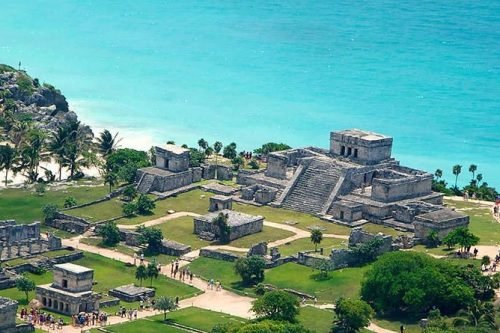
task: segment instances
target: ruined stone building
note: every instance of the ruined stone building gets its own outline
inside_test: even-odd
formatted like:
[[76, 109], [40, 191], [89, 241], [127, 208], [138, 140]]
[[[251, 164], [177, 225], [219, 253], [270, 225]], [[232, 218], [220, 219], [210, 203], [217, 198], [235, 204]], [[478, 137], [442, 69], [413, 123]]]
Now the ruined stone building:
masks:
[[18, 302], [9, 298], [1, 297], [0, 295], [0, 332], [5, 333], [21, 333], [34, 332], [35, 330], [34, 326], [27, 323], [17, 324], [16, 320], [17, 314]]
[[54, 265], [53, 270], [53, 283], [44, 285], [37, 286], [36, 291], [36, 298], [41, 302], [44, 307], [53, 311], [68, 315], [72, 315], [81, 312], [90, 312], [99, 309], [99, 303], [100, 295], [92, 291], [93, 279], [94, 271], [89, 268], [69, 263], [64, 264]]
[[468, 216], [443, 207], [443, 194], [432, 191], [432, 174], [403, 166], [392, 157], [392, 138], [381, 134], [355, 129], [330, 133], [330, 146], [329, 150], [313, 147], [286, 150], [269, 154], [266, 170], [252, 171], [239, 171], [237, 182], [245, 186], [242, 190], [242, 199], [317, 215], [326, 220], [350, 226], [359, 226], [369, 221], [414, 232], [416, 237], [425, 238], [431, 230], [437, 230], [442, 236], [455, 227], [468, 225]]

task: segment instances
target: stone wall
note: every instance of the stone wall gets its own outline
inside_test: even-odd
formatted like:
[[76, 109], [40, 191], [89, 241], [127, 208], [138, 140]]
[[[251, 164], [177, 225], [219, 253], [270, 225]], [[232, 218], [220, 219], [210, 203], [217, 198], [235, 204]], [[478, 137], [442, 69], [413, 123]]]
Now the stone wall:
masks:
[[[250, 222], [238, 225], [231, 226], [230, 221], [230, 239], [231, 241], [244, 236], [262, 231], [263, 227], [263, 217], [255, 216], [256, 219]], [[214, 235], [218, 238], [220, 234], [218, 226], [217, 226], [210, 221], [205, 220], [202, 215], [202, 217], [194, 217], [194, 233], [198, 235], [208, 232]]]
[[390, 251], [393, 240], [392, 236], [379, 233], [380, 234], [374, 234], [364, 231], [360, 226], [355, 228], [351, 229], [349, 240], [349, 247], [355, 246], [361, 244], [367, 243], [375, 239], [379, 239], [382, 240], [382, 244], [379, 249], [379, 253], [384, 253]]
[[17, 225], [14, 220], [6, 220], [4, 221], [0, 221], [0, 241], [6, 242], [7, 244], [11, 244], [17, 242], [33, 239], [40, 239], [40, 222], [35, 222], [31, 224], [23, 225]]
[[288, 163], [288, 159], [285, 155], [278, 153], [269, 153], [267, 159], [267, 167], [265, 173], [266, 176], [279, 179], [286, 179], [287, 167]]
[[114, 298], [110, 299], [102, 300], [99, 302], [99, 308], [104, 308], [108, 307], [117, 306], [120, 304], [120, 299], [118, 298]]
[[340, 156], [344, 156], [363, 164], [375, 164], [383, 160], [389, 159], [391, 155], [393, 139], [389, 137], [380, 136], [379, 140], [367, 140], [357, 134], [352, 132], [357, 130], [347, 130], [349, 131], [335, 132], [330, 132], [330, 149], [331, 153]]
[[326, 261], [328, 262], [331, 259], [327, 256], [323, 256], [318, 254], [313, 251], [306, 251], [302, 252], [299, 252], [297, 258], [297, 263], [310, 267], [316, 267], [322, 263]]
[[191, 251], [191, 246], [180, 243], [171, 240], [163, 239], [161, 245], [160, 249], [160, 253], [161, 253], [172, 256], [181, 256]]
[[231, 167], [226, 167], [228, 166], [209, 164], [205, 164], [203, 165], [202, 166], [202, 178], [205, 179], [215, 179], [215, 171], [217, 168], [217, 180], [232, 180], [233, 178], [233, 172]]
[[226, 261], [233, 262], [240, 258], [240, 256], [238, 256], [232, 253], [221, 250], [201, 249], [200, 252], [200, 256], [214, 259]]
[[33, 326], [29, 325], [20, 325], [18, 328], [16, 325], [16, 315], [18, 306], [18, 302], [9, 298], [0, 297], [0, 332], [5, 333], [9, 333], [30, 332], [34, 331]]

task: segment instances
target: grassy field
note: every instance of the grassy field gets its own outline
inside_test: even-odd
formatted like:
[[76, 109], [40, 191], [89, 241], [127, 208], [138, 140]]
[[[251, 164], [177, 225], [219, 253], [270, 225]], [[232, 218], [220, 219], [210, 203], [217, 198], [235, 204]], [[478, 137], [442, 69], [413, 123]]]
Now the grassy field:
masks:
[[79, 241], [84, 244], [115, 250], [115, 251], [123, 253], [128, 255], [133, 256], [135, 252], [134, 251], [133, 249], [120, 243], [112, 247], [108, 247], [103, 244], [102, 242], [102, 238], [92, 237], [87, 237], [79, 239], [81, 240]]
[[349, 235], [350, 231], [350, 228], [344, 226], [338, 225], [324, 221], [315, 216], [290, 210], [265, 206], [260, 207], [238, 203], [234, 203], [233, 206], [234, 210], [253, 215], [259, 215], [264, 216], [267, 221], [279, 223], [294, 222], [294, 227], [305, 230], [309, 230], [308, 227], [319, 226], [325, 229], [322, 233], [331, 233], [345, 235]]
[[[280, 251], [282, 257], [293, 255], [297, 254], [300, 251], [310, 250], [314, 250], [315, 248], [314, 244], [311, 242], [310, 238], [303, 238], [280, 246], [278, 247]], [[347, 245], [347, 240], [338, 239], [334, 238], [323, 238], [322, 242], [318, 246], [318, 250], [323, 247], [324, 251], [324, 254], [328, 255], [331, 252], [332, 248], [345, 248]]]
[[[156, 201], [156, 207], [151, 215], [140, 215], [122, 218], [116, 221], [117, 224], [132, 225], [139, 224], [151, 220], [159, 218], [166, 215], [168, 210], [193, 212], [200, 214], [204, 214], [208, 212], [209, 202], [209, 198], [214, 194], [200, 190], [193, 190], [167, 199]], [[93, 222], [100, 221], [122, 215], [122, 202], [117, 198], [112, 200], [96, 204], [91, 206], [67, 211], [70, 215], [81, 217]]]
[[305, 306], [300, 309], [299, 315], [297, 319], [303, 326], [317, 333], [330, 333], [334, 316], [334, 314], [332, 311], [319, 309], [311, 306]]
[[[167, 320], [170, 322], [186, 326], [199, 330], [209, 332], [216, 324], [235, 323], [244, 323], [246, 320], [242, 318], [232, 316], [225, 314], [194, 307], [190, 307], [167, 313]], [[169, 326], [164, 323], [164, 315], [162, 314], [149, 318], [106, 327], [107, 331], [118, 333], [133, 333], [138, 332], [159, 333], [170, 332], [175, 333], [184, 331]], [[99, 333], [100, 331], [94, 329], [91, 332]]]
[[480, 241], [479, 244], [486, 245], [495, 245], [500, 244], [500, 224], [492, 216], [488, 207], [481, 206], [471, 201], [465, 202], [446, 200], [445, 198], [445, 203], [450, 207], [456, 208], [457, 210], [470, 216], [470, 221], [469, 228], [471, 232], [480, 237]]
[[108, 193], [107, 186], [99, 185], [97, 186], [62, 186], [58, 189], [47, 187], [45, 194], [42, 196], [36, 194], [34, 190], [18, 189], [8, 189], [0, 190], [0, 220], [7, 219], [14, 219], [20, 224], [31, 223], [36, 220], [40, 221], [43, 219], [42, 208], [48, 204], [55, 204], [62, 209], [64, 201], [67, 197], [72, 196], [76, 199], [78, 204], [80, 204], [101, 198]]
[[[272, 269], [266, 270], [264, 283], [268, 283], [280, 288], [289, 288], [317, 296], [318, 300], [323, 303], [333, 303], [335, 299], [341, 296], [352, 297], [358, 296], [360, 289], [360, 284], [364, 273], [369, 269], [369, 265], [359, 268], [347, 268], [330, 272], [328, 279], [322, 279], [318, 278], [318, 271], [312, 269], [308, 267], [292, 263], [288, 263]], [[192, 262], [189, 266], [194, 273], [207, 279], [221, 280], [222, 286], [231, 288], [241, 292], [252, 294], [253, 292], [251, 288], [246, 288], [240, 284], [240, 278], [234, 271], [234, 263], [201, 257]]]
[[404, 234], [410, 234], [407, 232], [405, 232], [397, 230], [396, 229], [377, 224], [373, 223], [367, 223], [363, 225], [362, 224], [363, 231], [364, 230], [371, 233], [376, 234], [380, 232], [386, 235], [396, 236]]

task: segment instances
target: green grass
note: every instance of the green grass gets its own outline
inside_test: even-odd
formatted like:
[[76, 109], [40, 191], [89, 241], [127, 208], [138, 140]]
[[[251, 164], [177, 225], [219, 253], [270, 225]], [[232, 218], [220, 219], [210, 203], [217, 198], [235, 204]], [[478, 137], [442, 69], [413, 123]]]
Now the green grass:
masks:
[[81, 239], [80, 240], [81, 243], [89, 245], [108, 249], [112, 249], [118, 252], [120, 252], [127, 255], [133, 256], [135, 252], [133, 249], [127, 246], [120, 243], [112, 247], [105, 246], [102, 242], [102, 238], [90, 237], [85, 237]]
[[[203, 331], [209, 332], [216, 324], [233, 323], [242, 323], [246, 321], [245, 319], [203, 309], [194, 307], [191, 307], [167, 313], [167, 319], [168, 321], [186, 326]], [[185, 331], [166, 325], [163, 320], [165, 315], [161, 314], [148, 318], [106, 327], [106, 330], [117, 333], [133, 333], [137, 332], [160, 333], [179, 333]], [[90, 332], [100, 333], [101, 332], [95, 329]]]
[[42, 254], [43, 256], [49, 258], [53, 258], [65, 255], [74, 253], [74, 251], [72, 251], [65, 249], [60, 249], [62, 250], [57, 250], [46, 252]]
[[41, 221], [43, 218], [42, 207], [48, 204], [55, 204], [62, 209], [64, 201], [67, 197], [71, 196], [75, 197], [78, 203], [80, 204], [101, 198], [107, 193], [107, 186], [94, 186], [96, 187], [86, 186], [70, 186], [63, 188], [56, 189], [48, 187], [46, 192], [42, 197], [35, 193], [34, 190], [18, 189], [8, 189], [0, 190], [0, 220], [7, 219], [14, 219], [19, 223], [24, 224], [31, 223], [36, 220]]
[[267, 271], [265, 277], [265, 282], [280, 288], [288, 288], [304, 292], [317, 297], [319, 302], [328, 303], [333, 303], [335, 299], [341, 296], [350, 297], [358, 297], [360, 290], [360, 285], [364, 274], [371, 266], [347, 268], [330, 272], [327, 279], [318, 278], [318, 271], [308, 267], [294, 263], [288, 263]]
[[[318, 271], [308, 267], [293, 263], [288, 263], [272, 269], [266, 270], [264, 283], [270, 284], [280, 288], [289, 288], [309, 294], [317, 296], [319, 302], [326, 303], [333, 303], [335, 299], [341, 296], [350, 297], [358, 297], [360, 290], [360, 286], [363, 275], [369, 269], [369, 265], [363, 267], [347, 268], [330, 272], [328, 279], [324, 280], [318, 278]], [[234, 263], [207, 258], [200, 257], [194, 261], [189, 265], [190, 269], [197, 275], [207, 279], [220, 280], [224, 288], [230, 288], [235, 290], [253, 295], [253, 289], [241, 285], [240, 277], [234, 271]]]
[[306, 306], [301, 308], [300, 307], [300, 312], [298, 318], [297, 318], [300, 324], [316, 333], [330, 333], [334, 316], [333, 311], [326, 310], [320, 309], [310, 306]]
[[296, 235], [289, 231], [271, 227], [265, 226], [261, 232], [245, 236], [241, 238], [231, 241], [229, 245], [242, 248], [249, 248], [253, 245], [258, 243], [264, 241], [268, 243], [278, 240], [287, 238]]
[[123, 215], [122, 208], [122, 202], [118, 197], [113, 199], [109, 200], [95, 204], [90, 206], [79, 208], [69, 210], [65, 212], [70, 215], [83, 218], [90, 222], [96, 222], [110, 219], [121, 216]]
[[[278, 247], [280, 251], [282, 257], [284, 257], [297, 254], [299, 251], [314, 250], [315, 248], [314, 244], [310, 240], [310, 238], [304, 238], [302, 239], [296, 240], [290, 243], [282, 245]], [[318, 250], [323, 247], [324, 251], [324, 254], [327, 255], [331, 252], [332, 248], [345, 248], [347, 245], [347, 240], [338, 239], [334, 238], [323, 238], [322, 242], [318, 246]]]
[[294, 227], [305, 230], [309, 230], [308, 227], [319, 226], [325, 228], [324, 233], [332, 233], [344, 235], [349, 235], [350, 231], [350, 228], [324, 221], [312, 215], [280, 208], [275, 208], [268, 206], [264, 206], [258, 207], [256, 206], [238, 203], [233, 203], [233, 209], [247, 214], [264, 216], [267, 221], [278, 223], [293, 222], [298, 223], [293, 225]]
[[410, 333], [421, 333], [422, 331], [419, 325], [419, 318], [405, 317], [398, 316], [393, 318], [391, 317], [376, 317], [372, 319], [375, 324], [383, 328], [398, 332], [400, 331], [400, 326], [404, 324], [405, 332]]
[[495, 245], [500, 244], [500, 224], [493, 217], [488, 207], [482, 206], [471, 201], [465, 202], [446, 200], [445, 198], [445, 203], [450, 207], [456, 208], [457, 210], [470, 216], [470, 221], [469, 228], [472, 233], [480, 237], [480, 241], [479, 244], [484, 245]]

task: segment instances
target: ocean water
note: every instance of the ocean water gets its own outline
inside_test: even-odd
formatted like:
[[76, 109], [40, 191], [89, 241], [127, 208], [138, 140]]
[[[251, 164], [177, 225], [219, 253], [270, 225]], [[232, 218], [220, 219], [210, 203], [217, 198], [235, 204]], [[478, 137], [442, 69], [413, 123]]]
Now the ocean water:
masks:
[[83, 121], [97, 128], [111, 128], [119, 131], [126, 144], [145, 147], [172, 139], [179, 143], [194, 145], [201, 136], [211, 142], [217, 139], [227, 143], [235, 141], [241, 149], [252, 149], [268, 141], [282, 141], [294, 146], [314, 145], [328, 148], [329, 131], [355, 127], [380, 132], [394, 137], [393, 155], [407, 165], [432, 171], [441, 167], [447, 179], [452, 181], [451, 167], [457, 163], [464, 166], [460, 178], [463, 184], [469, 178], [468, 165], [474, 162], [489, 184], [500, 187], [500, 1], [396, 0], [362, 1], [333, 0], [301, 1], [246, 1], [184, 0], [180, 1], [18, 0], [0, 4], [0, 62], [17, 66], [18, 62], [32, 75], [61, 89]]

